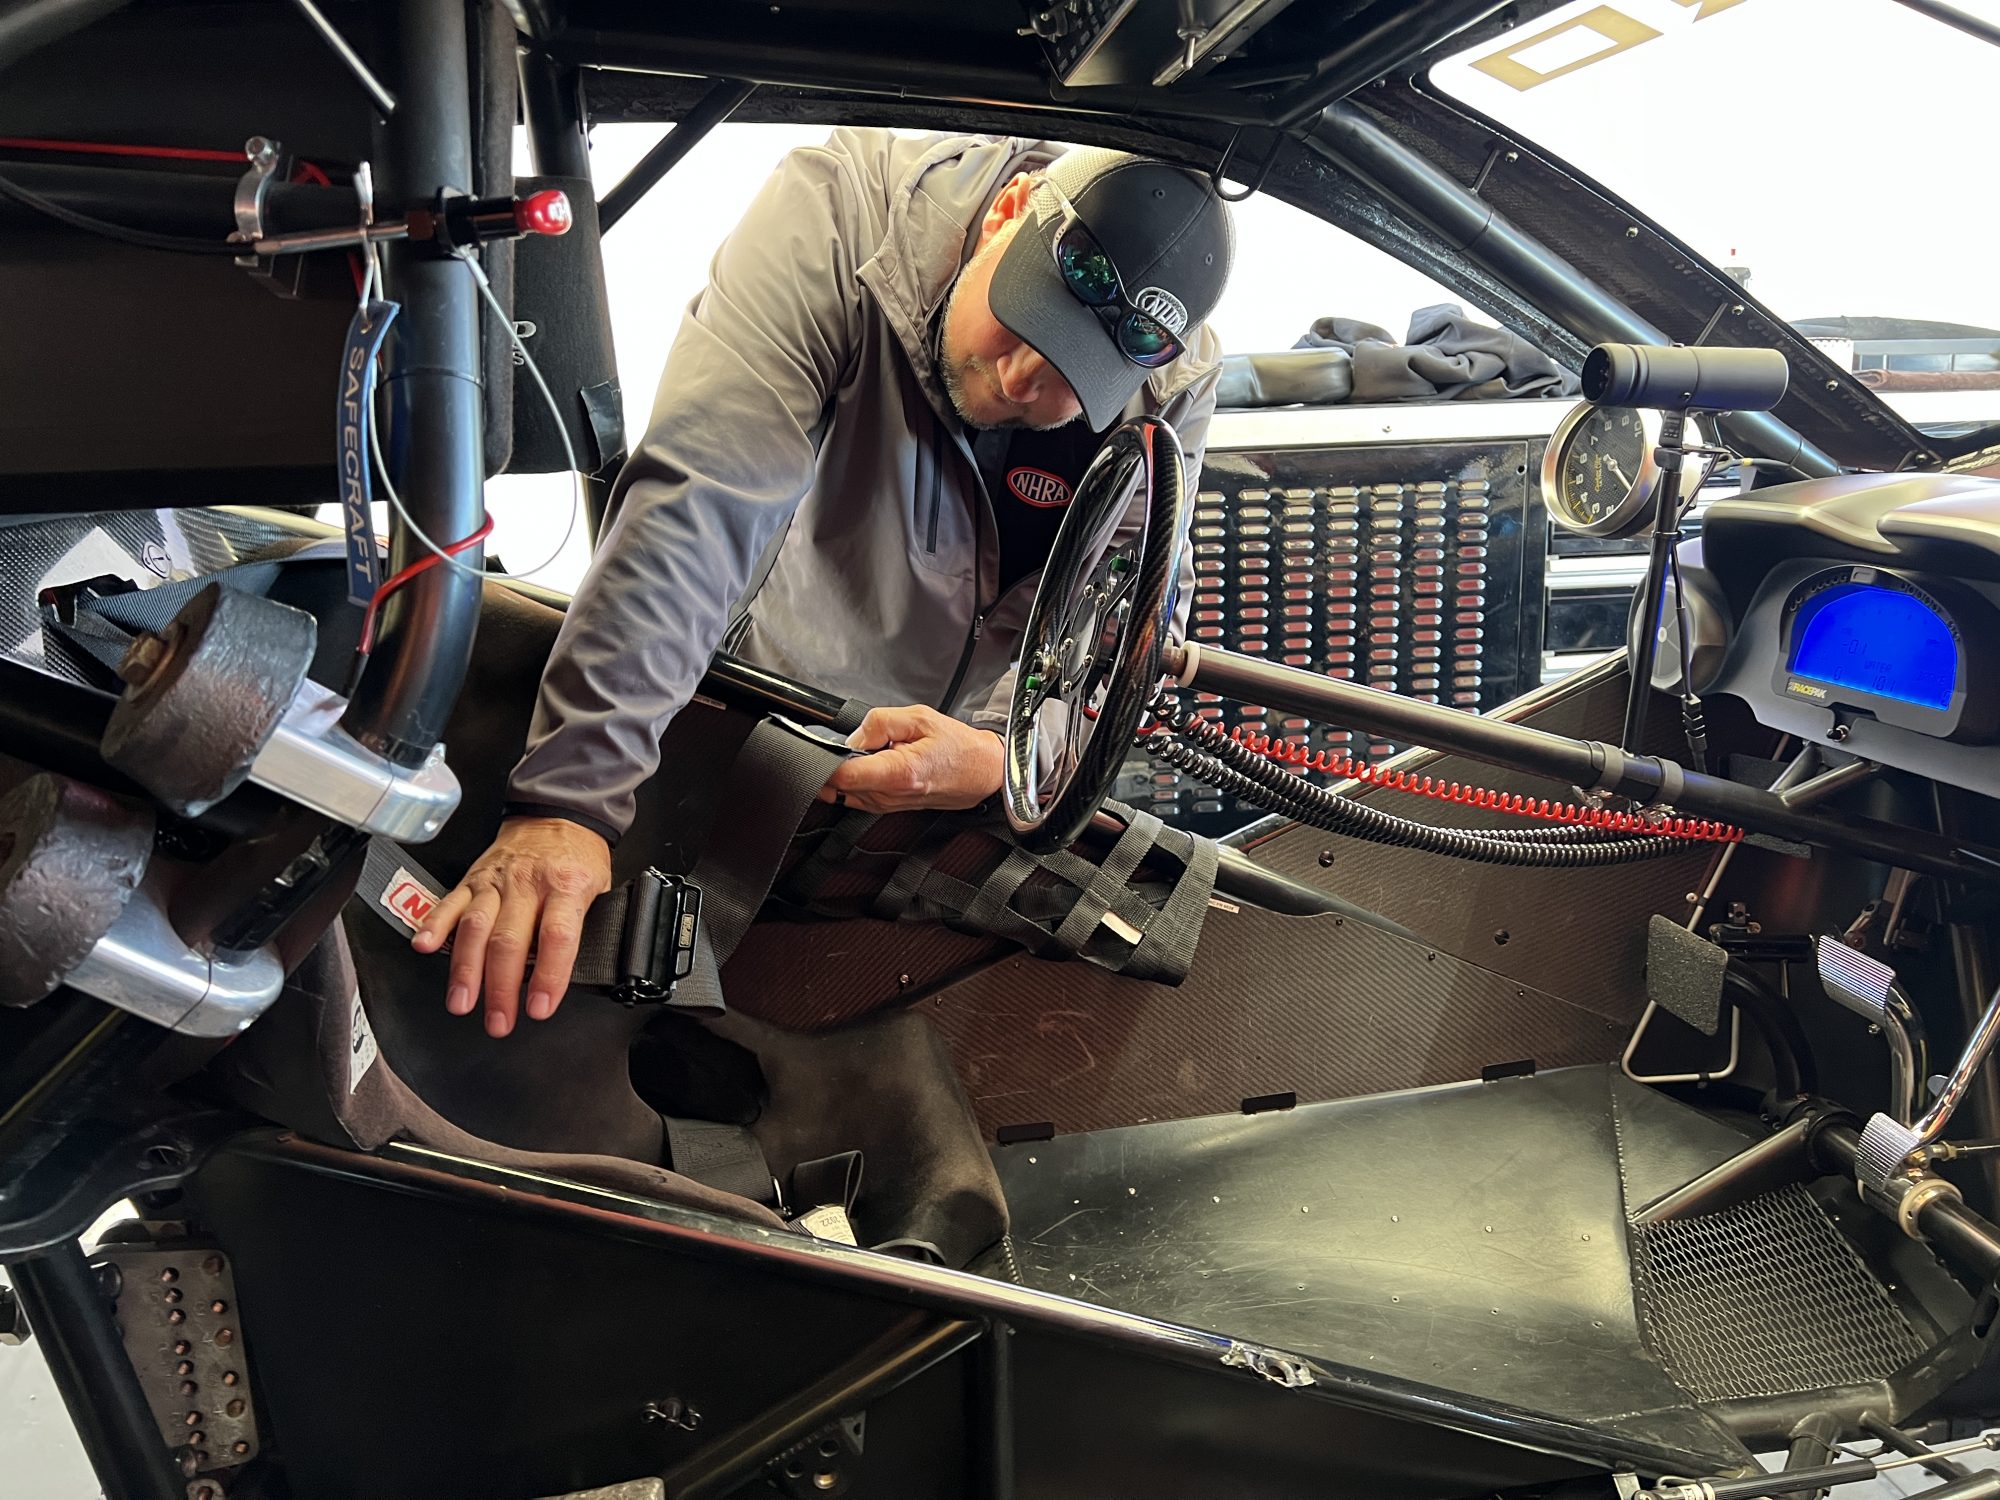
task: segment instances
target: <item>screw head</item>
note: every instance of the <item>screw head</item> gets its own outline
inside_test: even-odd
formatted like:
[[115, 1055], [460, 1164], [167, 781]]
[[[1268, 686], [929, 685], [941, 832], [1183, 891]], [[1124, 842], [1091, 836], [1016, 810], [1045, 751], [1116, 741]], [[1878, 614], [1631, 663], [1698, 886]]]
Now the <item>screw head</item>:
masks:
[[[168, 654], [166, 643], [160, 637], [147, 633], [141, 633], [132, 640], [119, 664], [117, 671], [122, 680], [132, 687], [144, 687], [156, 673]], [[161, 1281], [173, 1280], [176, 1274], [170, 1269], [161, 1273]]]

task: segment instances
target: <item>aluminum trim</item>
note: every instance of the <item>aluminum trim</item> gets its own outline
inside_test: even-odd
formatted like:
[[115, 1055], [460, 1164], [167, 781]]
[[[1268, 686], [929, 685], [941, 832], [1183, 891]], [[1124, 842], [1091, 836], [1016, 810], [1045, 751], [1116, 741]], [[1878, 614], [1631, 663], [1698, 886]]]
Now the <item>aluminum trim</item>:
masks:
[[426, 762], [414, 769], [399, 767], [362, 746], [339, 726], [348, 706], [346, 700], [309, 680], [302, 685], [276, 731], [252, 763], [249, 780], [361, 831], [405, 843], [425, 842], [436, 835], [460, 801], [461, 788], [445, 760], [443, 744], [434, 746]]
[[225, 961], [189, 948], [166, 915], [167, 880], [154, 865], [114, 925], [66, 979], [67, 985], [181, 1035], [226, 1039], [244, 1030], [278, 997], [284, 983], [284, 969], [274, 949], [264, 948], [237, 960]]

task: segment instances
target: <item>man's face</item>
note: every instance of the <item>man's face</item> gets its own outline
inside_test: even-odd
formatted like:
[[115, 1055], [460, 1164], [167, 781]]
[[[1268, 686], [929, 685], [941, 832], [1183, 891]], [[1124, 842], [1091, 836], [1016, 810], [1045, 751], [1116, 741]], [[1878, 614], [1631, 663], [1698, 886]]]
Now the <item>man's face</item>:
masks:
[[1024, 174], [1010, 181], [987, 213], [975, 253], [956, 279], [947, 304], [940, 350], [942, 378], [956, 412], [967, 425], [978, 429], [1019, 428], [1045, 430], [1066, 424], [1080, 415], [1081, 405], [1067, 382], [1042, 356], [1001, 324], [990, 311], [988, 293], [997, 260], [1021, 226], [1032, 184]]

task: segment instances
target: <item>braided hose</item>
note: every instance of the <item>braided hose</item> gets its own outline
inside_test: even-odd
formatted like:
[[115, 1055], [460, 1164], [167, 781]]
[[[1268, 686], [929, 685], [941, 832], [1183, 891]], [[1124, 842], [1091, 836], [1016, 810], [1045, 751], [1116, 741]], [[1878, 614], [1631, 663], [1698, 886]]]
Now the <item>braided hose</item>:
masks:
[[1586, 825], [1523, 830], [1481, 830], [1440, 828], [1390, 814], [1304, 781], [1183, 708], [1164, 719], [1172, 734], [1144, 741], [1148, 752], [1228, 794], [1309, 826], [1391, 846], [1406, 847], [1482, 863], [1549, 868], [1582, 868], [1631, 863], [1684, 851], [1689, 843], [1673, 836], [1650, 834], [1610, 837]]

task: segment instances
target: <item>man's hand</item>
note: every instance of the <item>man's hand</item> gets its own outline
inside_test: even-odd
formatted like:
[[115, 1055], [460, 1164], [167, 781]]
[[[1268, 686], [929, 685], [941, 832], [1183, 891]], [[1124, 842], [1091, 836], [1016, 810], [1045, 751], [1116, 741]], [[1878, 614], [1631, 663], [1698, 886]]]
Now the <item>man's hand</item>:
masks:
[[435, 953], [456, 928], [446, 1008], [455, 1015], [471, 1015], [484, 985], [486, 1032], [502, 1038], [513, 1029], [530, 952], [534, 951], [533, 983], [525, 1004], [530, 1019], [543, 1020], [551, 1016], [568, 988], [584, 916], [593, 899], [610, 887], [610, 847], [600, 835], [561, 818], [506, 819], [491, 847], [435, 909], [411, 940], [418, 953]]
[[875, 814], [918, 809], [961, 809], [973, 807], [1000, 789], [1005, 754], [998, 734], [973, 727], [924, 705], [872, 709], [847, 741], [853, 748], [878, 752], [845, 761], [837, 767], [817, 796]]

